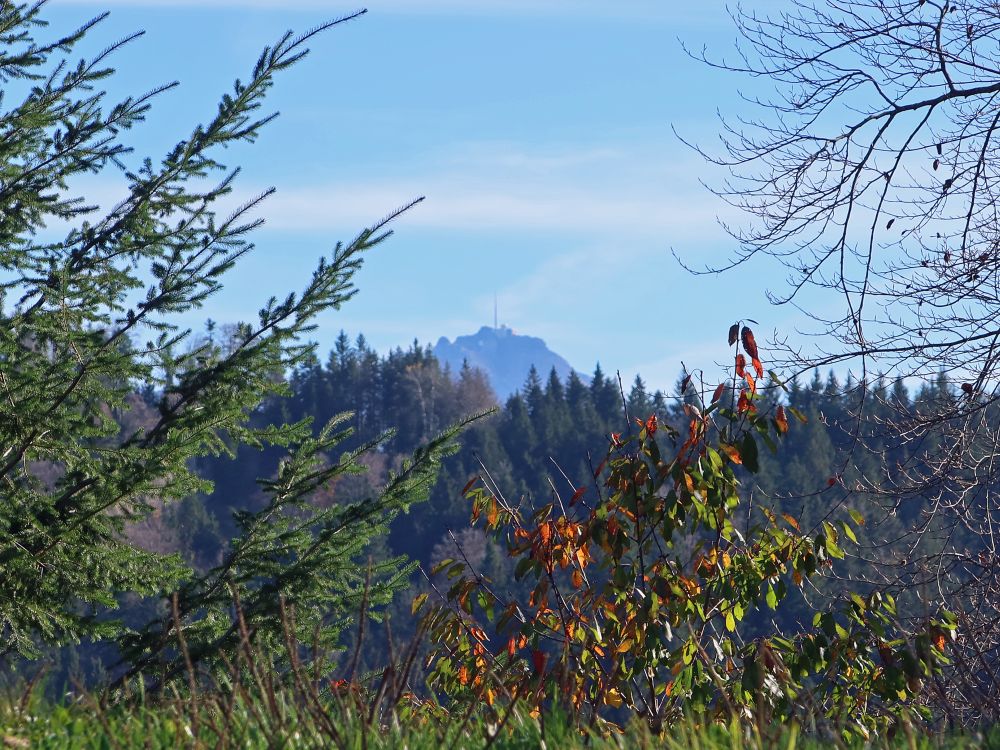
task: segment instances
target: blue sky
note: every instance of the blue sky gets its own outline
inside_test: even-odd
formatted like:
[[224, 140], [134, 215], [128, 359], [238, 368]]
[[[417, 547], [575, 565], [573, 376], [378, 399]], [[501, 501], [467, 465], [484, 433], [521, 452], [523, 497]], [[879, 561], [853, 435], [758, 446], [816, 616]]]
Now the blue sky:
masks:
[[[683, 362], [710, 371], [727, 356], [726, 329], [736, 318], [756, 318], [761, 333], [792, 330], [796, 311], [767, 305], [763, 289], [777, 271], [760, 265], [726, 277], [691, 277], [676, 263], [672, 249], [694, 265], [723, 258], [733, 247], [715, 219], [737, 217], [697, 182], [713, 176], [670, 130], [710, 143], [718, 129], [715, 111], [737, 112], [739, 79], [698, 65], [683, 54], [678, 39], [720, 55], [732, 53], [735, 34], [722, 2], [546, 0], [371, 0], [368, 15], [320, 36], [307, 59], [279, 79], [268, 102], [282, 114], [255, 145], [230, 150], [229, 163], [243, 165], [239, 194], [249, 196], [273, 184], [279, 191], [260, 211], [268, 222], [257, 235], [255, 253], [232, 272], [226, 288], [200, 315], [224, 322], [251, 317], [266, 297], [301, 287], [319, 255], [372, 221], [420, 194], [428, 199], [395, 225], [396, 236], [372, 254], [357, 279], [360, 293], [344, 310], [324, 316], [315, 337], [325, 353], [339, 329], [364, 333], [378, 350], [469, 333], [492, 321], [494, 294], [498, 296], [501, 322], [527, 334], [541, 336], [576, 368], [589, 372], [596, 362], [629, 378], [639, 371], [652, 386], [671, 387]], [[113, 15], [93, 33], [95, 49], [139, 28], [147, 34], [118, 54], [111, 95], [135, 94], [176, 78], [182, 86], [160, 97], [145, 126], [127, 136], [139, 154], [157, 157], [213, 113], [218, 98], [237, 77], [245, 78], [260, 50], [287, 29], [302, 30], [359, 7], [328, 0], [104, 0], [52, 0], [45, 15], [55, 29], [65, 30], [108, 8]], [[94, 194], [115, 194], [110, 177], [89, 187]]]

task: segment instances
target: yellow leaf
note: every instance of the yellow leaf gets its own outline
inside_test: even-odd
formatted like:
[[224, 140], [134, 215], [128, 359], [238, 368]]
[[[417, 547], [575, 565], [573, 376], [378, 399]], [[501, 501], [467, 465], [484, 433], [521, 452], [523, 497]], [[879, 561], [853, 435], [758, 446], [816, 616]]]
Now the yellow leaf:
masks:
[[572, 583], [575, 588], [580, 588], [583, 584], [583, 576], [579, 570], [574, 570], [572, 576]]
[[621, 693], [615, 688], [610, 688], [605, 694], [604, 703], [618, 709], [622, 705], [623, 701]]
[[625, 653], [629, 651], [632, 647], [634, 642], [630, 639], [627, 639], [618, 646], [617, 651], [619, 653]]
[[424, 603], [428, 597], [428, 593], [422, 593], [415, 597], [411, 605], [411, 614], [415, 614], [420, 608]]

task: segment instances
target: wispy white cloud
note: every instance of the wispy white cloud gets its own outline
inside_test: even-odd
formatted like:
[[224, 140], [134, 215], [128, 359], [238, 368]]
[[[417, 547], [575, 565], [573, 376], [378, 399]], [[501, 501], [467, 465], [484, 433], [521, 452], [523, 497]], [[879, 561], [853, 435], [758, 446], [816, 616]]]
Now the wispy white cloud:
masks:
[[308, 185], [279, 186], [279, 191], [260, 209], [270, 228], [290, 231], [334, 229], [357, 226], [359, 220], [372, 220], [422, 194], [428, 199], [402, 220], [405, 225], [450, 230], [528, 230], [660, 239], [663, 246], [685, 240], [722, 238], [715, 219], [726, 207], [698, 184], [701, 162], [670, 162], [667, 149], [655, 145], [628, 148], [602, 147], [572, 149], [527, 149], [501, 144], [478, 144], [459, 147], [434, 157], [433, 164], [421, 169], [421, 176], [398, 179], [386, 177], [358, 182], [348, 180]]
[[592, 192], [571, 186], [542, 185], [524, 186], [469, 185], [445, 180], [428, 180], [409, 183], [390, 182], [365, 184], [343, 183], [322, 184], [281, 190], [263, 205], [260, 212], [269, 228], [287, 231], [312, 231], [356, 226], [361, 221], [370, 221], [420, 195], [428, 199], [404, 217], [401, 224], [437, 229], [468, 230], [533, 230], [584, 233], [621, 233], [646, 236], [654, 233], [677, 240], [701, 234], [715, 219], [715, 207], [706, 196], [672, 196], [668, 194], [624, 195], [611, 192]]
[[[287, 232], [352, 231], [423, 195], [427, 200], [402, 218], [399, 225], [439, 230], [484, 231], [535, 231], [628, 238], [656, 239], [661, 248], [692, 240], [704, 244], [724, 237], [715, 220], [720, 212], [733, 219], [731, 211], [697, 182], [702, 163], [668, 161], [666, 147], [529, 149], [503, 144], [466, 144], [432, 156], [427, 163], [409, 167], [407, 177], [382, 176], [360, 180], [342, 179], [305, 184], [279, 180], [277, 193], [266, 200], [256, 211], [269, 229]], [[80, 192], [107, 209], [123, 194], [122, 187], [100, 180], [81, 181]], [[240, 183], [222, 210], [231, 209], [259, 194], [259, 189]]]

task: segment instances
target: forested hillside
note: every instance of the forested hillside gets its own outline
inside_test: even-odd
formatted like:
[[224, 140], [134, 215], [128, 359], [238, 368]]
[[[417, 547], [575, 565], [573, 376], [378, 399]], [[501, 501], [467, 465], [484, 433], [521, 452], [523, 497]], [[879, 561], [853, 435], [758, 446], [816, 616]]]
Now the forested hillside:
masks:
[[[565, 383], [553, 372], [526, 371], [522, 389], [499, 406], [497, 413], [468, 430], [459, 453], [447, 459], [429, 499], [395, 521], [384, 553], [405, 554], [427, 565], [455, 553], [448, 531], [459, 533], [468, 526], [470, 507], [461, 490], [471, 478], [485, 471], [508, 496], [536, 504], [560, 493], [566, 498], [588, 481], [605, 456], [609, 435], [635, 429], [634, 421], [656, 414], [661, 424], [682, 428], [684, 403], [702, 403], [692, 378], [681, 395], [682, 372], [672, 393], [649, 390], [640, 376], [622, 389], [615, 375], [596, 366], [589, 385], [572, 373]], [[865, 555], [889, 559], [893, 553], [880, 543], [920, 520], [921, 498], [885, 496], [886, 467], [902, 467], [919, 459], [906, 450], [888, 443], [878, 424], [901, 414], [940, 410], [956, 393], [944, 374], [911, 396], [902, 381], [879, 379], [867, 388], [815, 370], [810, 378], [790, 380], [778, 400], [803, 418], [791, 420], [791, 436], [777, 453], [761, 450], [759, 473], [745, 477], [744, 494], [759, 506], [770, 506], [794, 514], [804, 528], [814, 527], [845, 501], [878, 527], [878, 537], [863, 545], [841, 573], [868, 567]], [[261, 426], [281, 420], [311, 419], [318, 426], [339, 412], [351, 411], [354, 433], [343, 446], [349, 451], [395, 426], [397, 434], [378, 453], [364, 459], [369, 473], [343, 479], [318, 497], [317, 502], [342, 502], [375, 492], [393, 466], [436, 432], [463, 416], [498, 403], [484, 374], [467, 366], [456, 372], [438, 362], [427, 345], [416, 343], [383, 356], [373, 351], [362, 334], [353, 341], [343, 332], [324, 362], [313, 357], [289, 375], [290, 396], [272, 399], [253, 417]], [[156, 526], [145, 523], [132, 537], [160, 549], [172, 543], [195, 563], [214, 560], [232, 532], [232, 510], [262, 502], [256, 479], [272, 476], [281, 455], [280, 450], [262, 451], [241, 447], [235, 460], [223, 457], [197, 460], [197, 474], [213, 482], [213, 492], [193, 497], [167, 511]], [[857, 413], [862, 402], [876, 417], [864, 422], [859, 444]]]

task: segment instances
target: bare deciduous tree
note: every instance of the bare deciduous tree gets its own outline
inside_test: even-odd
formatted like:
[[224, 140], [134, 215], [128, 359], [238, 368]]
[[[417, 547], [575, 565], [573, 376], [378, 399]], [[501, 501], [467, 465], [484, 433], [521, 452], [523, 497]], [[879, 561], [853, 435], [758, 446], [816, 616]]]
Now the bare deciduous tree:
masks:
[[[930, 411], [902, 410], [884, 426], [891, 439], [909, 445], [912, 460], [902, 467], [886, 467], [885, 480], [863, 488], [890, 499], [890, 510], [904, 501], [921, 503], [922, 513], [899, 545], [894, 570], [873, 569], [873, 580], [949, 601], [963, 616], [963, 638], [952, 685], [937, 692], [943, 709], [962, 719], [1000, 716], [1000, 586], [993, 571], [1000, 556], [1000, 408], [1000, 218], [996, 204], [1000, 193], [1000, 5], [991, 0], [790, 0], [770, 15], [739, 7], [733, 15], [741, 36], [737, 59], [720, 60], [696, 54], [711, 65], [766, 80], [774, 98], [747, 97], [750, 112], [724, 122], [720, 151], [698, 145], [703, 156], [730, 174], [716, 193], [752, 217], [745, 227], [729, 227], [740, 248], [723, 271], [768, 255], [788, 268], [788, 286], [770, 290], [775, 303], [798, 304], [812, 320], [818, 347], [807, 351], [792, 341], [784, 351], [798, 366], [848, 366], [865, 376], [874, 370], [908, 378], [930, 378], [945, 370], [959, 386]], [[814, 294], [837, 294], [842, 301], [833, 315], [817, 313]], [[859, 399], [859, 421], [870, 406]]]

